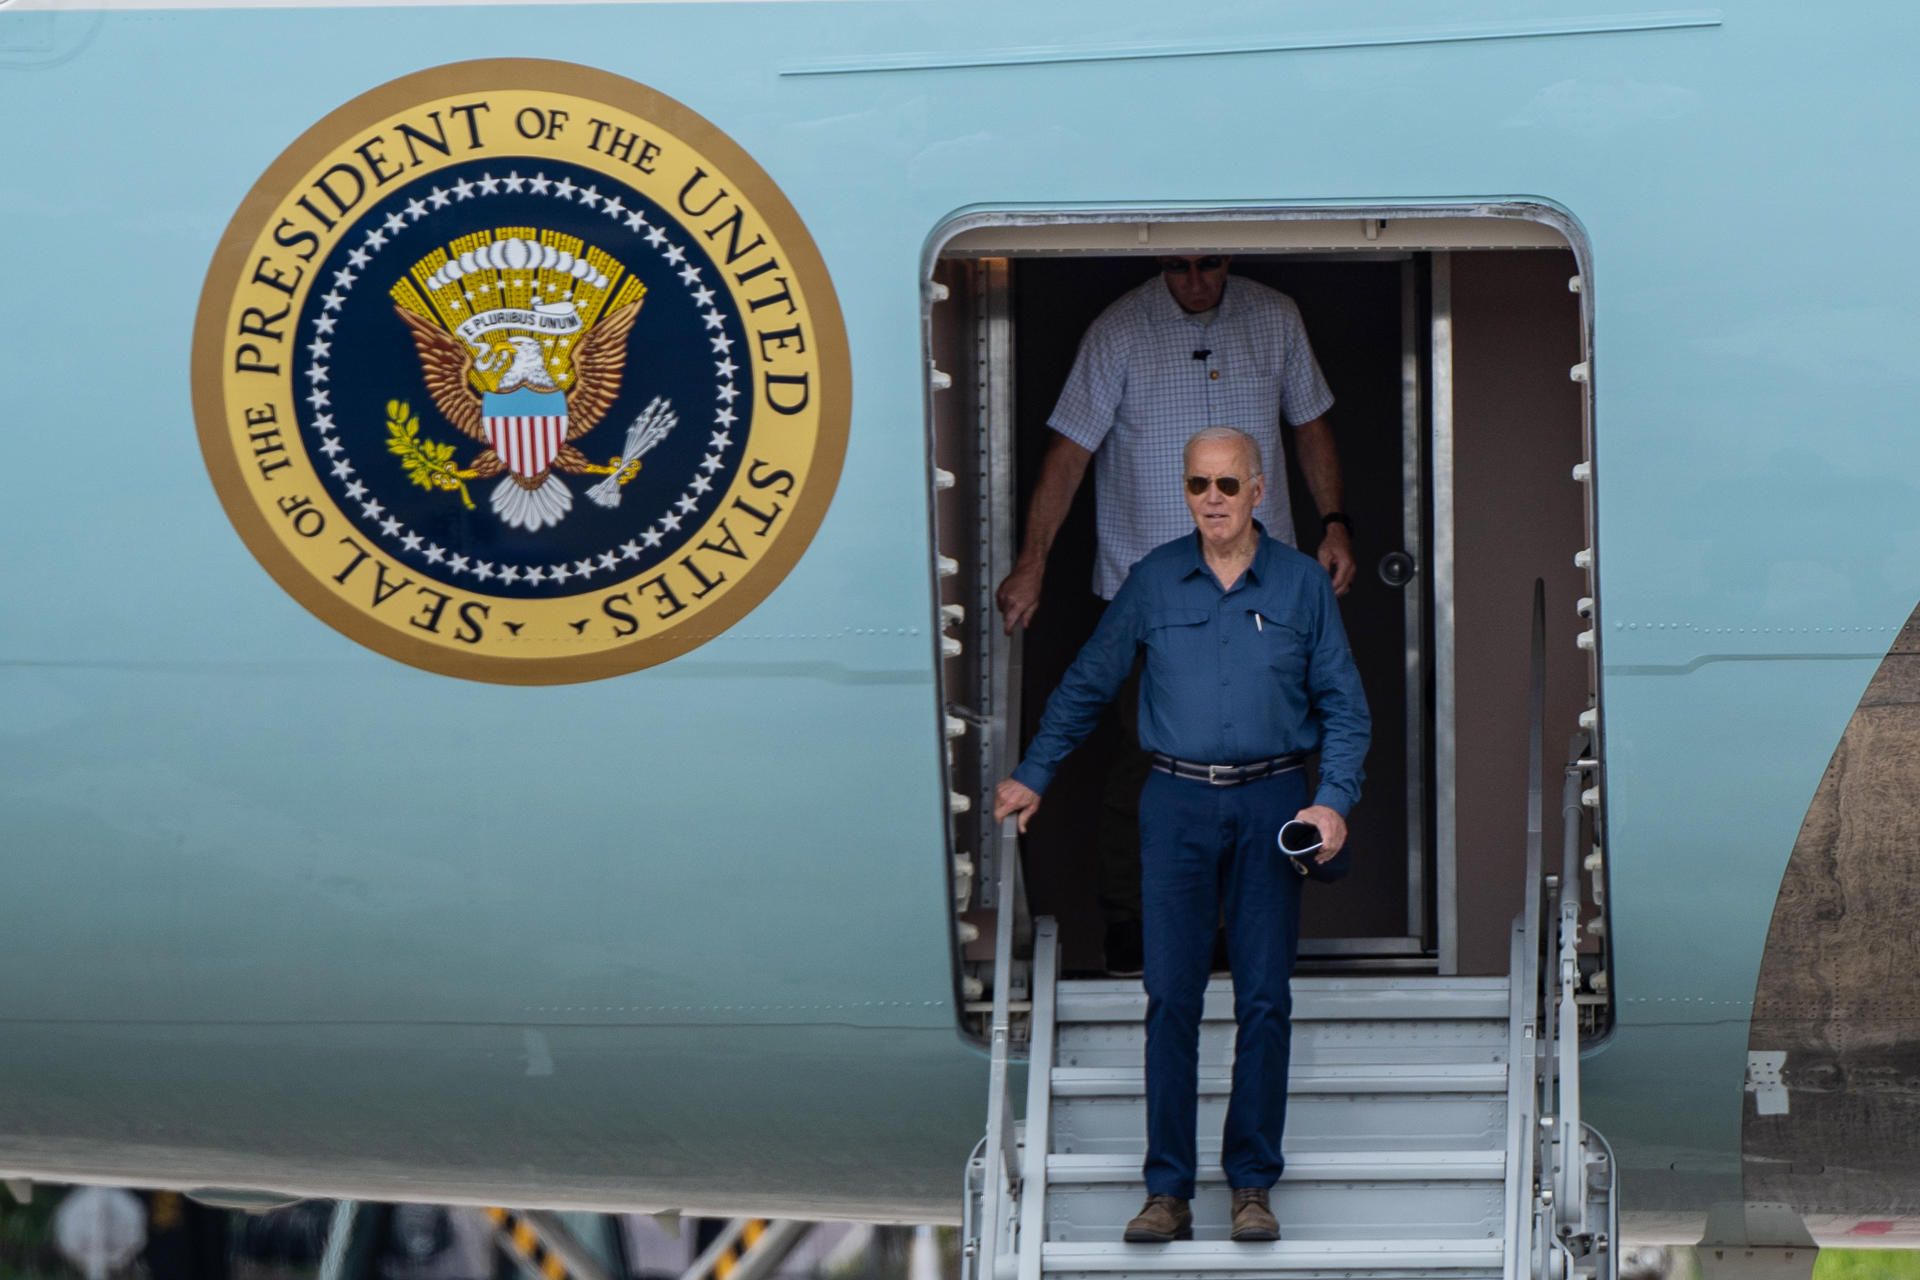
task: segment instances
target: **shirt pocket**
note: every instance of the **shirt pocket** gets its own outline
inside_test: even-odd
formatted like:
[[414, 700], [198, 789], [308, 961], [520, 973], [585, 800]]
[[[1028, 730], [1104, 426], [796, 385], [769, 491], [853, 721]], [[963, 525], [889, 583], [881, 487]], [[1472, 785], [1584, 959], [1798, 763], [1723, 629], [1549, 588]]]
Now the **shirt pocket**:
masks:
[[1147, 664], [1156, 684], [1162, 688], [1171, 687], [1168, 681], [1179, 682], [1183, 676], [1190, 677], [1196, 665], [1205, 655], [1205, 625], [1212, 615], [1203, 609], [1155, 609], [1148, 615], [1146, 637]]
[[1311, 650], [1311, 633], [1304, 618], [1295, 612], [1268, 605], [1249, 609], [1250, 620], [1254, 621], [1266, 661], [1276, 680], [1286, 687], [1296, 689], [1304, 688]]

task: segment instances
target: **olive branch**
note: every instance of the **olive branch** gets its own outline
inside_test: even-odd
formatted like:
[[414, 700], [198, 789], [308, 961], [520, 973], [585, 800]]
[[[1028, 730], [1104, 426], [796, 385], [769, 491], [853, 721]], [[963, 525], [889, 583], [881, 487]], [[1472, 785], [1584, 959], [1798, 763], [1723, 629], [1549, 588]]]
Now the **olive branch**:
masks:
[[411, 412], [409, 402], [389, 400], [387, 407], [388, 451], [399, 456], [411, 482], [428, 490], [457, 491], [466, 509], [473, 510], [475, 506], [464, 481], [475, 478], [475, 472], [458, 468], [454, 462], [454, 446], [447, 443], [420, 439], [420, 419]]

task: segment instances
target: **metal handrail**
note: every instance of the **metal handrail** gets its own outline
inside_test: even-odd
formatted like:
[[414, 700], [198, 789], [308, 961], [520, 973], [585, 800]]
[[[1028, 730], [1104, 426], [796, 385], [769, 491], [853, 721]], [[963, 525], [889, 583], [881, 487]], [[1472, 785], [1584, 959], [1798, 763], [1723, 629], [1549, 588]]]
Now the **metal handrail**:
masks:
[[1545, 694], [1545, 625], [1544, 582], [1535, 580], [1529, 682], [1529, 770], [1525, 946], [1525, 986], [1530, 995], [1527, 1042], [1532, 1048], [1534, 1089], [1528, 1116], [1534, 1191], [1529, 1214], [1532, 1240], [1528, 1255], [1536, 1276], [1548, 1277], [1563, 1236], [1571, 1233], [1584, 1218], [1584, 1186], [1577, 1131], [1567, 1129], [1566, 1110], [1578, 1111], [1577, 1011], [1571, 995], [1578, 976], [1577, 942], [1578, 882], [1569, 875], [1568, 850], [1564, 848], [1561, 868], [1547, 874], [1542, 846]]
[[1017, 1234], [1017, 1280], [1040, 1280], [1041, 1248], [1045, 1237], [1046, 1161], [1050, 1146], [1051, 1073], [1054, 1062], [1056, 990], [1058, 969], [1057, 926], [1052, 916], [1035, 918], [1030, 993], [1032, 1011], [1029, 1025], [1028, 1088], [1023, 1149], [1019, 1226]]
[[[1526, 882], [1530, 887], [1525, 906], [1527, 937], [1537, 942], [1541, 935], [1541, 912], [1540, 889], [1543, 884], [1543, 760], [1545, 723], [1545, 596], [1543, 580], [1536, 579], [1533, 592], [1531, 645], [1529, 675], [1529, 714]], [[1530, 977], [1537, 981], [1538, 951], [1529, 954]]]
[[1020, 1187], [1020, 1171], [1015, 1162], [1017, 1144], [1013, 1123], [1010, 1090], [1012, 971], [1019, 861], [1014, 845], [1014, 817], [1008, 817], [1003, 827], [1001, 855], [998, 860], [993, 989], [990, 1035], [990, 1069], [986, 1145], [975, 1275], [980, 1280], [995, 1280], [1002, 1236], [1008, 1225], [1002, 1219], [1003, 1208], [1010, 1206]]
[[1575, 1232], [1583, 1231], [1588, 1210], [1583, 1162], [1573, 1156], [1583, 1148], [1579, 1082], [1579, 1030], [1577, 996], [1579, 981], [1579, 920], [1581, 897], [1579, 850], [1582, 816], [1580, 793], [1582, 771], [1578, 764], [1586, 754], [1587, 736], [1580, 732], [1572, 737], [1563, 786], [1563, 858], [1559, 893], [1556, 1004], [1556, 1072], [1559, 1086], [1556, 1110], [1559, 1148], [1563, 1155], [1556, 1180], [1555, 1220], [1558, 1227]]
[[1605, 1275], [1612, 1275], [1615, 1198], [1608, 1196], [1609, 1221], [1602, 1232], [1592, 1228], [1587, 1168], [1590, 1128], [1582, 1122], [1580, 1105], [1579, 1020], [1581, 872], [1582, 778], [1588, 766], [1586, 732], [1573, 736], [1563, 777], [1563, 850], [1558, 871], [1546, 872], [1542, 847], [1545, 699], [1545, 584], [1535, 581], [1529, 680], [1529, 779], [1525, 908], [1516, 925], [1511, 969], [1515, 985], [1513, 1006], [1514, 1084], [1524, 1077], [1532, 1087], [1510, 1089], [1510, 1104], [1521, 1108], [1509, 1121], [1510, 1141], [1530, 1134], [1509, 1149], [1520, 1165], [1510, 1172], [1507, 1279], [1516, 1280], [1523, 1264], [1537, 1277], [1571, 1276], [1577, 1260], [1605, 1238]]
[[[1553, 1006], [1546, 987], [1550, 980], [1546, 964], [1545, 923], [1551, 912], [1555, 881], [1545, 873], [1543, 846], [1543, 763], [1545, 720], [1545, 593], [1543, 580], [1535, 579], [1532, 606], [1529, 677], [1528, 781], [1524, 918], [1524, 969], [1521, 976], [1522, 990], [1531, 993], [1523, 1029], [1527, 1044], [1533, 1048], [1533, 1101], [1536, 1115], [1546, 1114], [1538, 1109], [1551, 1103], [1553, 1063], [1549, 1055], [1538, 1051], [1545, 1030], [1540, 1021]], [[1537, 1146], [1541, 1138], [1537, 1125], [1533, 1130]]]
[[1505, 1280], [1520, 1280], [1523, 1266], [1533, 1276], [1541, 1271], [1536, 1256], [1539, 1200], [1536, 1182], [1543, 1157], [1550, 1155], [1542, 1141], [1541, 1108], [1553, 1066], [1539, 1049], [1541, 1010], [1552, 1007], [1542, 999], [1544, 894], [1549, 892], [1543, 866], [1543, 751], [1545, 707], [1545, 622], [1544, 581], [1536, 580], [1533, 596], [1529, 680], [1529, 737], [1525, 893], [1523, 910], [1515, 922], [1510, 957], [1509, 1157]]
[[[1510, 1156], [1506, 1178], [1503, 1280], [1522, 1280], [1521, 1263], [1531, 1257], [1534, 1189], [1535, 1120], [1534, 1101], [1537, 1095], [1534, 1060], [1535, 1042], [1533, 1027], [1534, 992], [1531, 986], [1514, 979], [1509, 986], [1509, 1031], [1508, 1096], [1506, 1149]], [[1509, 975], [1524, 973], [1533, 945], [1524, 928], [1523, 917], [1516, 917], [1511, 930]]]
[[[1547, 1114], [1539, 1108], [1551, 1105], [1554, 1065], [1551, 1056], [1538, 1050], [1544, 1036], [1550, 1034], [1541, 1021], [1553, 1007], [1550, 994], [1551, 979], [1545, 930], [1553, 912], [1556, 880], [1545, 872], [1543, 845], [1543, 791], [1545, 715], [1545, 582], [1535, 579], [1532, 606], [1529, 683], [1528, 781], [1524, 924], [1526, 944], [1522, 989], [1531, 995], [1524, 1028], [1528, 1045], [1533, 1047], [1535, 1115]], [[1538, 1126], [1534, 1127], [1536, 1144], [1542, 1139]]]

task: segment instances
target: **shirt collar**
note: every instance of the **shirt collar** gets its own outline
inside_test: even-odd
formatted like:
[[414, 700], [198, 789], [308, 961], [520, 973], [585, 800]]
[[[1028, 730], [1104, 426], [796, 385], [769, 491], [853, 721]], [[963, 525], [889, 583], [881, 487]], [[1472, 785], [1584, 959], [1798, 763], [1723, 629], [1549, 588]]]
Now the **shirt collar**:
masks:
[[1271, 542], [1263, 525], [1255, 518], [1253, 525], [1258, 534], [1255, 556], [1246, 573], [1249, 580], [1255, 583], [1265, 581], [1272, 559]]
[[[1270, 540], [1262, 523], [1256, 518], [1252, 523], [1259, 536], [1254, 557], [1245, 574], [1247, 580], [1254, 583], [1263, 582], [1267, 576], [1272, 559]], [[1200, 533], [1197, 527], [1186, 540], [1187, 556], [1184, 562], [1183, 580], [1198, 574], [1209, 573], [1204, 558]]]
[[1204, 560], [1199, 530], [1197, 528], [1185, 539], [1186, 554], [1183, 560], [1183, 571], [1181, 575], [1183, 580], [1208, 572]]
[[[1159, 323], [1168, 324], [1184, 321], [1194, 321], [1194, 316], [1183, 309], [1166, 286], [1164, 276], [1157, 276], [1154, 282], [1157, 286], [1153, 317]], [[1220, 301], [1214, 310], [1215, 322], [1228, 316], [1236, 290], [1237, 278], [1229, 274]]]

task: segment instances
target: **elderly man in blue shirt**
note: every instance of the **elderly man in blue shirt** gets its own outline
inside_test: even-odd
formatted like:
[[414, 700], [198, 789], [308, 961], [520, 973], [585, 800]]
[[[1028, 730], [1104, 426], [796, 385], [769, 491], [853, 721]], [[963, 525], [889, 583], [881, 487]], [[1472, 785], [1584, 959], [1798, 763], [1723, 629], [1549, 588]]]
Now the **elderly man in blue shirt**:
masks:
[[[1233, 1193], [1233, 1239], [1279, 1239], [1267, 1195], [1280, 1175], [1290, 1047], [1290, 980], [1297, 953], [1301, 876], [1276, 844], [1277, 830], [1291, 818], [1316, 825], [1324, 841], [1316, 860], [1331, 861], [1346, 840], [1345, 814], [1358, 799], [1370, 720], [1328, 574], [1316, 561], [1271, 537], [1252, 517], [1264, 497], [1265, 481], [1258, 444], [1238, 430], [1216, 427], [1197, 432], [1186, 445], [1184, 491], [1197, 532], [1163, 544], [1138, 561], [1048, 703], [1039, 729], [1020, 765], [996, 788], [995, 821], [1015, 813], [1024, 832], [1060, 762], [1084, 739], [1144, 651], [1138, 733], [1155, 766], [1140, 799], [1147, 1046], [1147, 1202], [1124, 1232], [1129, 1243], [1189, 1239], [1195, 1179], [1198, 1039], [1215, 924], [1224, 909], [1237, 1027], [1231, 1095], [1223, 1133], [1222, 1166]], [[1308, 804], [1304, 768], [1309, 752], [1322, 756], [1319, 788]]]
[[[1334, 402], [1294, 300], [1268, 286], [1229, 273], [1231, 256], [1188, 254], [1163, 257], [1160, 274], [1121, 296], [1089, 326], [1047, 425], [1053, 434], [1031, 497], [1018, 560], [995, 594], [1008, 633], [1030, 622], [1040, 605], [1046, 562], [1090, 463], [1097, 459], [1094, 593], [1110, 603], [1133, 563], [1189, 526], [1176, 489], [1165, 482], [1194, 431], [1231, 424], [1249, 432], [1273, 470], [1254, 515], [1279, 542], [1295, 543], [1281, 423], [1292, 423], [1294, 449], [1324, 531], [1316, 554], [1343, 595], [1356, 575], [1339, 456], [1326, 415]], [[1150, 768], [1135, 744], [1132, 686], [1122, 692], [1118, 724], [1125, 740], [1106, 776], [1096, 837], [1098, 899], [1107, 927], [1104, 949], [1109, 974], [1132, 977], [1141, 973], [1139, 833], [1133, 816]]]

